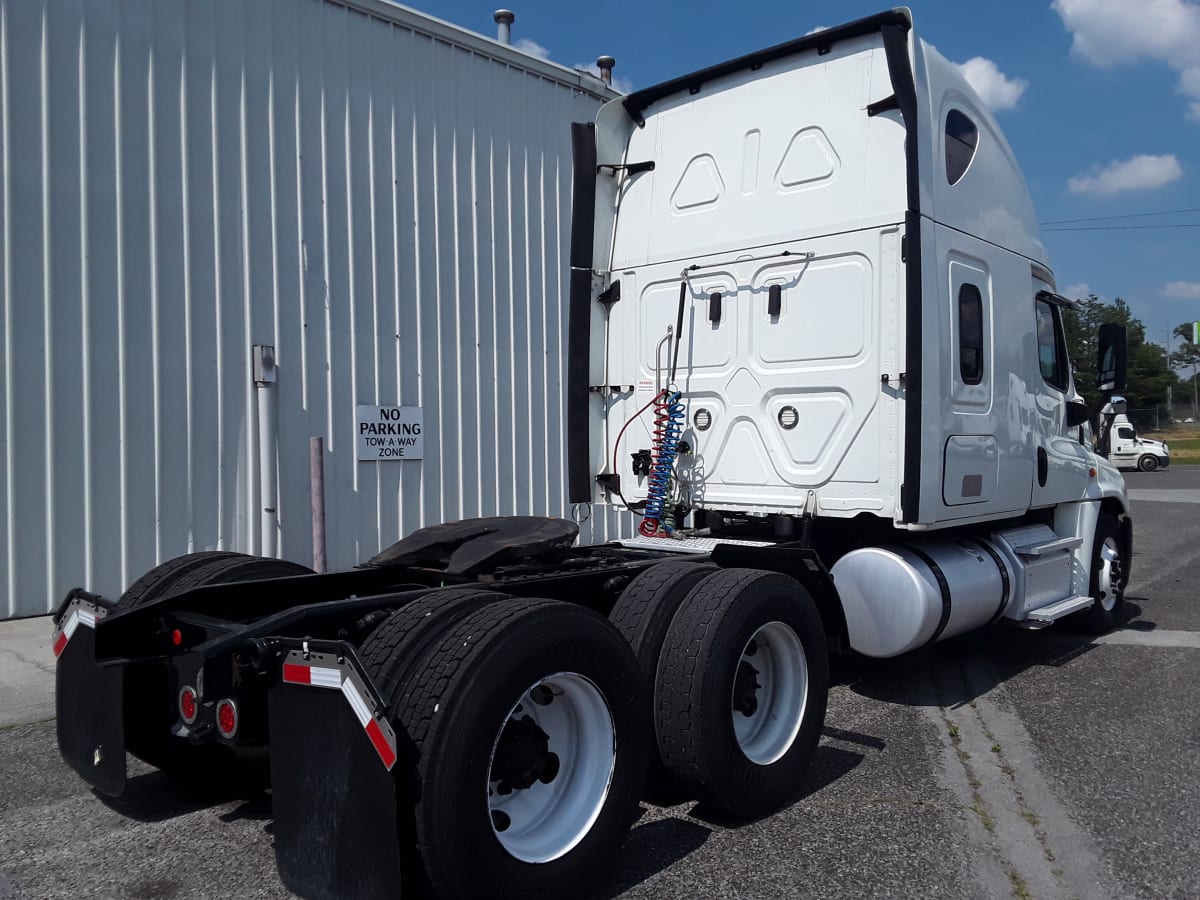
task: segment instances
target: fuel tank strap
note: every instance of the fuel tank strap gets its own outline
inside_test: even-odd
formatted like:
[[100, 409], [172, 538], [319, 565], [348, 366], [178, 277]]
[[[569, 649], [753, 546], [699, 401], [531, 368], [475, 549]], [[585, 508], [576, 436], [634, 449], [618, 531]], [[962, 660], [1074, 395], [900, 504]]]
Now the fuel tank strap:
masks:
[[1007, 568], [998, 553], [983, 539], [975, 541], [994, 561], [1000, 573], [1002, 585], [1002, 594], [1000, 602], [996, 611], [986, 624], [989, 626], [996, 623], [1002, 615], [1009, 601], [1011, 588], [1010, 579]]
[[951, 612], [951, 596], [948, 583], [942, 570], [933, 557], [913, 545], [908, 545], [905, 549], [912, 553], [926, 563], [938, 583], [942, 604], [942, 610], [938, 624], [933, 633], [926, 643], [926, 646], [937, 641], [947, 626]]

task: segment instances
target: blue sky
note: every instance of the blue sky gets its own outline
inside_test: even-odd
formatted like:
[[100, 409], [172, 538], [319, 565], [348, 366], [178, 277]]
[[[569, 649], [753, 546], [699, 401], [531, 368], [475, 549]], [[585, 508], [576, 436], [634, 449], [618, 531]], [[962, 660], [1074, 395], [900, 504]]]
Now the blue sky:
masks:
[[[1116, 226], [1200, 224], [1200, 212], [1132, 218], [1098, 218], [1200, 208], [1200, 0], [926, 0], [912, 0], [917, 32], [954, 62], [968, 66], [967, 75], [990, 103], [1021, 163], [1042, 222], [1095, 218], [1068, 227], [1106, 230], [1043, 231], [1061, 292], [1093, 292], [1106, 299], [1122, 295], [1145, 323], [1151, 340], [1164, 342], [1168, 325], [1200, 318], [1200, 227], [1112, 228]], [[880, 2], [817, 0], [808, 3], [756, 2], [733, 4], [697, 0], [684, 4], [606, 0], [588, 4], [546, 0], [514, 0], [513, 41], [568, 67], [590, 64], [602, 53], [617, 58], [615, 74], [622, 86], [642, 87], [827, 26], [886, 9]], [[416, 1], [408, 5], [466, 28], [492, 35], [495, 0]]]

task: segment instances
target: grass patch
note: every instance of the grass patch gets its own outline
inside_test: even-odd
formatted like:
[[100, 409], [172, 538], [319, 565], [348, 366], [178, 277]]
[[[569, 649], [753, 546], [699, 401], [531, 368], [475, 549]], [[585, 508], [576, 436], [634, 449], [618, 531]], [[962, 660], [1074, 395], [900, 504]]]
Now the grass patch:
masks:
[[1028, 886], [1019, 874], [1014, 870], [1009, 869], [1008, 875], [1012, 889], [1013, 896], [1019, 900], [1031, 900], [1032, 896]]
[[1145, 434], [1144, 436], [1154, 440], [1163, 441], [1168, 444], [1172, 462], [1178, 462], [1189, 463], [1200, 462], [1200, 426], [1194, 425], [1184, 425]]
[[972, 808], [980, 820], [984, 828], [990, 833], [994, 832], [995, 828], [995, 824], [987, 811], [982, 797], [978, 791], [974, 791], [972, 796], [973, 804]]

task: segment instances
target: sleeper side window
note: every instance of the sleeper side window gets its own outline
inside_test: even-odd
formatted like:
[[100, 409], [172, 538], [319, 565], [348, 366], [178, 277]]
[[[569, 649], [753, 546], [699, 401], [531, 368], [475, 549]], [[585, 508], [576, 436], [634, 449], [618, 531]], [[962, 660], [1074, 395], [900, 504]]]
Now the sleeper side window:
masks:
[[945, 134], [946, 172], [949, 184], [954, 185], [963, 177], [969, 167], [977, 148], [979, 135], [978, 128], [972, 120], [959, 110], [951, 109], [946, 117]]
[[1069, 374], [1065, 346], [1065, 338], [1058, 311], [1054, 306], [1044, 300], [1036, 300], [1037, 341], [1039, 365], [1043, 378], [1051, 387], [1065, 392], [1069, 384]]
[[980, 384], [983, 379], [983, 352], [984, 346], [982, 298], [978, 287], [972, 284], [965, 283], [960, 286], [958, 298], [959, 352], [959, 366], [961, 379], [965, 384], [974, 385]]

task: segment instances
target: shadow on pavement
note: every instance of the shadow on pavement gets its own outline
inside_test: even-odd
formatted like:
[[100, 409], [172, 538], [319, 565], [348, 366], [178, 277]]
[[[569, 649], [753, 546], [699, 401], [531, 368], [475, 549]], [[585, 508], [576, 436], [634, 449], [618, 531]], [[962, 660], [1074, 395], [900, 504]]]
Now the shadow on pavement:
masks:
[[[864, 760], [864, 754], [826, 745], [819, 745], [814, 752], [803, 782], [799, 791], [765, 816], [758, 819], [739, 818], [717, 810], [709, 809], [700, 803], [687, 813], [694, 818], [720, 828], [735, 829], [750, 825], [764, 818], [769, 818], [798, 803], [848, 774]], [[884, 743], [879, 740], [880, 750]]]
[[[942, 643], [892, 659], [873, 659], [855, 656], [839, 658], [831, 673], [835, 680], [861, 696], [889, 703], [913, 706], [955, 706], [970, 702], [995, 687], [1033, 667], [1061, 667], [1097, 648], [1096, 636], [1072, 631], [1061, 625], [1039, 630], [1029, 630], [1002, 625], [949, 639]], [[1121, 623], [1118, 630], [1154, 631], [1156, 624], [1140, 618], [1143, 608], [1132, 598], [1126, 598], [1119, 615]]]
[[92, 791], [99, 801], [119, 814], [139, 822], [156, 823], [238, 800], [244, 801], [239, 807], [221, 816], [222, 821], [230, 822], [240, 819], [268, 820], [271, 816], [271, 801], [260, 780], [234, 776], [223, 778], [205, 777], [190, 781], [155, 770], [128, 778], [124, 794], [114, 798]]
[[700, 848], [713, 830], [690, 820], [678, 818], [664, 818], [642, 822], [631, 829], [624, 839], [621, 850], [614, 861], [609, 877], [591, 893], [580, 891], [581, 895], [601, 900], [614, 897], [660, 873]]

